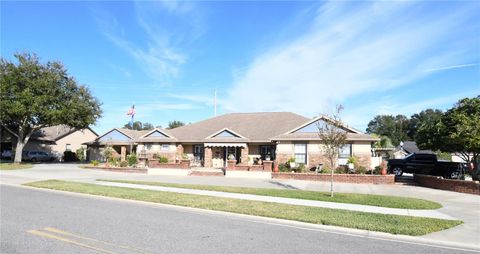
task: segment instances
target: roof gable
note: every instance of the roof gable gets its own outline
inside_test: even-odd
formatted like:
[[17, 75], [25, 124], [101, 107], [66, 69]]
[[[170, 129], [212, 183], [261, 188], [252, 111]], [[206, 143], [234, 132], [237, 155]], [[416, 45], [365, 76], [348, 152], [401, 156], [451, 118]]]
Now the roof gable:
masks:
[[157, 130], [156, 130], [144, 136], [147, 137], [168, 137], [168, 136], [164, 134]]
[[244, 139], [245, 137], [227, 128], [225, 128], [221, 130], [216, 132], [211, 135], [207, 137], [207, 139], [218, 138], [242, 138]]
[[160, 129], [157, 128], [150, 131], [144, 135], [139, 138], [173, 138], [173, 137], [164, 131]]
[[350, 133], [362, 134], [362, 132], [348, 126], [343, 123], [335, 124], [335, 120], [332, 119], [322, 115], [313, 119], [302, 125], [297, 127], [291, 131], [287, 132], [287, 134], [292, 133], [315, 133], [319, 131], [317, 126], [321, 125], [320, 126], [324, 124], [333, 125], [336, 127], [340, 128]]
[[112, 129], [112, 130], [101, 136], [96, 140], [106, 142], [111, 141], [127, 141], [131, 140], [131, 137], [122, 132], [117, 129]]

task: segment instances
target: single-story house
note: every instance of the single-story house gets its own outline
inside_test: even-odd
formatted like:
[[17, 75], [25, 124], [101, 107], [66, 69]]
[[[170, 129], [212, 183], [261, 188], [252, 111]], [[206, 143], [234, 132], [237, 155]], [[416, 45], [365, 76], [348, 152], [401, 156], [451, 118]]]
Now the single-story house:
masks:
[[[64, 125], [55, 125], [57, 126], [45, 127], [33, 133], [23, 150], [26, 151], [44, 151], [59, 155], [63, 155], [64, 151], [70, 151], [74, 152], [81, 147], [87, 148], [83, 143], [97, 138], [98, 134], [89, 127], [81, 130], [74, 129]], [[12, 156], [16, 147], [17, 139], [16, 134], [12, 133], [6, 128], [0, 125], [1, 152], [6, 151], [12, 151]]]
[[[319, 122], [334, 123], [328, 117], [320, 116], [313, 119], [289, 112], [262, 112], [258, 113], [232, 113], [211, 118], [184, 126], [168, 130], [156, 128], [150, 131], [136, 131], [125, 129], [115, 128], [98, 137], [95, 141], [87, 143], [91, 159], [102, 159], [101, 152], [105, 146], [112, 146], [123, 160], [129, 152], [135, 152], [141, 157], [151, 158], [155, 154], [165, 157], [171, 162], [177, 161], [186, 155], [191, 159], [193, 166], [198, 166], [220, 168], [225, 167], [228, 158], [235, 158], [237, 164], [250, 165], [265, 160], [272, 160], [278, 163], [284, 163], [291, 158], [309, 168], [328, 163], [322, 152], [322, 142], [319, 137], [317, 126]], [[357, 157], [360, 165], [371, 169], [372, 145], [378, 139], [341, 123], [339, 127], [347, 132], [347, 144], [341, 149], [337, 164], [346, 164], [348, 157], [353, 156]]]

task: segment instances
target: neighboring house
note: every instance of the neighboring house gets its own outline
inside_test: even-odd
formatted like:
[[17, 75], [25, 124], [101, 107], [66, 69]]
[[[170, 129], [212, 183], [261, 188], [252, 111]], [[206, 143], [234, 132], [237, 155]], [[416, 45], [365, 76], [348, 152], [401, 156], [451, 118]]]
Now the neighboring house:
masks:
[[434, 154], [434, 152], [430, 150], [420, 150], [417, 145], [416, 142], [412, 141], [404, 141], [403, 143], [403, 147], [402, 145], [398, 145], [395, 149], [394, 156], [395, 159], [400, 159], [405, 157], [409, 154], [414, 153], [427, 153]]
[[[215, 167], [225, 167], [227, 158], [232, 156], [236, 159], [238, 164], [252, 164], [259, 159], [263, 160], [270, 159], [282, 163], [293, 157], [297, 163], [302, 163], [309, 167], [314, 167], [320, 163], [324, 164], [328, 163], [322, 152], [322, 145], [317, 133], [318, 131], [317, 124], [324, 121], [331, 122], [329, 118], [322, 116], [312, 119], [296, 114], [288, 112], [264, 112], [260, 113], [238, 113], [226, 114], [170, 130], [156, 129], [149, 131], [136, 131], [114, 128], [92, 142], [88, 142], [90, 158], [101, 159], [101, 150], [106, 146], [112, 146], [123, 160], [129, 152], [137, 152], [140, 157], [150, 158], [155, 154], [166, 157], [172, 162], [180, 159], [184, 153], [191, 159], [194, 166]], [[371, 168], [371, 145], [379, 139], [342, 124], [339, 128], [344, 129], [347, 133], [347, 144], [341, 150], [338, 164], [346, 164], [347, 158], [351, 156], [358, 157], [360, 166]]]
[[[70, 151], [74, 152], [81, 147], [85, 147], [84, 143], [88, 141], [94, 140], [99, 136], [90, 128], [86, 128], [81, 130], [77, 130], [64, 125], [56, 125], [58, 126], [45, 127], [33, 133], [23, 150], [26, 151], [44, 151], [62, 155], [66, 151]], [[1, 152], [8, 150], [15, 150], [17, 141], [16, 135], [0, 125], [1, 141]]]

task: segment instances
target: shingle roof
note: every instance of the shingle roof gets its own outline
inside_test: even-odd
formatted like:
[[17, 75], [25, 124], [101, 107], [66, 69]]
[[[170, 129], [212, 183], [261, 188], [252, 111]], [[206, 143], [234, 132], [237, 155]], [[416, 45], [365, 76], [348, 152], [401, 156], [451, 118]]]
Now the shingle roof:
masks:
[[[403, 150], [410, 154], [411, 153], [434, 153], [433, 151], [429, 150], [420, 150], [417, 145], [416, 142], [412, 141], [404, 141], [403, 144]], [[401, 150], [402, 148], [399, 144], [396, 148], [397, 151]]]
[[[31, 139], [45, 141], [51, 141], [53, 142], [70, 134], [76, 131], [77, 130], [66, 125], [55, 125], [57, 126], [46, 127], [42, 128], [34, 133], [32, 134]], [[92, 132], [96, 134], [96, 133], [92, 131]]]
[[[207, 142], [213, 139], [206, 139], [212, 134], [226, 128], [233, 131], [246, 138], [238, 140], [244, 142], [247, 138], [251, 142], [270, 142], [270, 138], [286, 132], [310, 120], [309, 118], [290, 112], [261, 112], [259, 113], [232, 113], [219, 116], [195, 123], [169, 130], [169, 133], [179, 140], [185, 142]], [[230, 137], [228, 140], [232, 140]], [[219, 140], [214, 140], [218, 142]]]

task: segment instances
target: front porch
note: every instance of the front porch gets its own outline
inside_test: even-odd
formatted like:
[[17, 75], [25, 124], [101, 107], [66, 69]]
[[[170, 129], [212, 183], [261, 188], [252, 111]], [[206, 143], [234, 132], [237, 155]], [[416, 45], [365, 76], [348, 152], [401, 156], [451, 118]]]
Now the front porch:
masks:
[[192, 162], [192, 167], [200, 167], [232, 170], [253, 171], [264, 171], [264, 165], [266, 161], [266, 167], [271, 168], [272, 164], [267, 161], [273, 162], [275, 158], [275, 146], [270, 143], [243, 143], [239, 142], [235, 143], [222, 143], [218, 142], [216, 143], [188, 144], [183, 144], [184, 152]]

